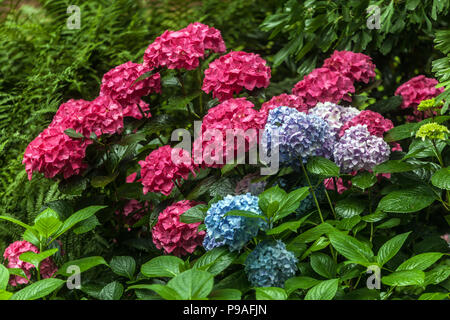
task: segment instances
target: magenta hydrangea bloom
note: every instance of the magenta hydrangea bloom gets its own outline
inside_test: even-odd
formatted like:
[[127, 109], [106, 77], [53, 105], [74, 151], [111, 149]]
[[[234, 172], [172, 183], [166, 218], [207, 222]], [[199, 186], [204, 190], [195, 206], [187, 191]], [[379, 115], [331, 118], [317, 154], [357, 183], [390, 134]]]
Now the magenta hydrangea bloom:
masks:
[[403, 100], [400, 108], [404, 109], [411, 108], [413, 109], [413, 115], [407, 116], [407, 121], [420, 121], [431, 116], [430, 112], [422, 112], [417, 110], [417, 106], [419, 105], [421, 101], [431, 99], [439, 95], [444, 91], [444, 87], [438, 88], [434, 87], [439, 83], [436, 79], [428, 78], [423, 75], [419, 75], [409, 80], [397, 88], [394, 95], [398, 95], [402, 96]]
[[262, 115], [263, 113], [266, 120], [271, 109], [273, 109], [281, 106], [285, 106], [296, 109], [301, 112], [307, 113], [308, 109], [307, 105], [303, 104], [302, 100], [298, 97], [294, 95], [284, 94], [272, 97], [269, 101], [263, 103], [260, 110], [259, 110]]
[[[131, 116], [138, 115], [142, 117], [136, 104], [141, 104], [141, 97], [146, 96], [153, 92], [160, 93], [161, 89], [160, 74], [156, 73], [150, 77], [135, 83], [138, 78], [147, 72], [151, 71], [150, 69], [146, 68], [142, 65], [129, 61], [112, 69], [103, 76], [102, 83], [100, 89], [100, 95], [107, 95], [120, 104], [124, 109], [128, 108], [130, 111], [124, 111], [124, 116]], [[137, 110], [137, 114], [132, 112]]]
[[[126, 203], [122, 210], [118, 210], [116, 211], [116, 215], [123, 216], [123, 220], [126, 226], [128, 226], [128, 231], [130, 231], [132, 226], [138, 222], [138, 221], [144, 217], [145, 213], [143, 210], [140, 210], [145, 207], [143, 206], [148, 206], [148, 202], [142, 203], [138, 200], [132, 199]], [[135, 213], [130, 216], [134, 211]], [[140, 211], [138, 212], [135, 211]]]
[[365, 125], [370, 133], [371, 134], [379, 137], [383, 137], [384, 133], [388, 131], [394, 127], [394, 126], [391, 120], [385, 118], [380, 114], [376, 112], [369, 110], [363, 110], [349, 121], [340, 129], [339, 136], [343, 136], [346, 130], [351, 127], [358, 125], [358, 124]]
[[47, 178], [52, 178], [58, 175], [66, 179], [74, 175], [80, 174], [88, 166], [84, 161], [87, 145], [91, 143], [91, 140], [73, 139], [66, 135], [61, 127], [55, 127], [51, 126], [42, 132], [27, 146], [22, 163], [24, 164], [29, 180], [31, 180], [33, 172], [40, 172]]
[[202, 245], [202, 242], [205, 235], [205, 231], [198, 231], [198, 227], [200, 223], [187, 224], [180, 221], [180, 215], [197, 204], [195, 201], [183, 200], [173, 204], [160, 213], [156, 224], [152, 230], [153, 242], [158, 249], [163, 249], [168, 254], [172, 254], [178, 256], [182, 256], [194, 252], [195, 248]]
[[141, 101], [137, 104], [130, 105], [124, 108], [123, 111], [123, 117], [131, 117], [137, 119], [142, 119], [145, 114], [146, 119], [151, 117], [151, 113], [149, 111], [150, 109], [148, 104], [142, 100], [139, 100]]
[[337, 103], [341, 100], [351, 101], [350, 93], [354, 93], [355, 91], [352, 80], [345, 76], [339, 73], [326, 68], [316, 68], [302, 80], [297, 83], [293, 88], [292, 93], [300, 98], [303, 104], [307, 105], [309, 110], [319, 102], [327, 102]]
[[144, 161], [139, 161], [141, 168], [141, 178], [140, 180], [144, 187], [143, 190], [144, 194], [151, 192], [160, 192], [165, 195], [169, 195], [174, 187], [174, 181], [179, 182], [182, 178], [187, 180], [189, 173], [195, 174], [197, 167], [193, 162], [189, 154], [186, 150], [179, 148], [172, 148], [168, 145], [159, 148], [151, 152]]
[[110, 134], [119, 133], [123, 127], [123, 110], [121, 105], [117, 102], [113, 100], [108, 96], [103, 95], [98, 97], [93, 101], [75, 100], [71, 100], [61, 105], [56, 113], [50, 126], [60, 126], [63, 130], [72, 129], [86, 137], [89, 137], [92, 132], [99, 136], [103, 134]]
[[209, 68], [205, 71], [205, 75], [202, 88], [204, 92], [209, 93], [212, 91], [214, 98], [218, 98], [221, 101], [232, 98], [234, 94], [241, 92], [244, 88], [251, 91], [257, 88], [267, 88], [270, 82], [271, 72], [270, 67], [266, 65], [266, 61], [257, 54], [240, 51], [233, 51], [224, 55], [210, 63]]
[[[231, 134], [238, 136], [244, 135], [245, 142], [244, 151], [246, 152], [258, 142], [258, 130], [263, 128], [265, 121], [259, 112], [253, 108], [253, 104], [244, 98], [233, 98], [227, 100], [216, 106], [210, 109], [203, 119], [201, 129], [201, 136], [194, 141], [193, 152], [195, 162], [210, 167], [220, 167], [224, 164], [228, 154], [236, 156], [238, 148], [238, 144], [227, 145], [226, 140], [226, 135], [227, 131]], [[223, 138], [216, 141], [216, 133]], [[223, 152], [214, 152], [220, 148]]]
[[309, 110], [308, 114], [315, 115], [323, 119], [328, 123], [330, 131], [337, 137], [342, 126], [351, 119], [359, 114], [360, 112], [359, 110], [353, 107], [343, 107], [334, 103], [328, 102], [323, 103], [319, 102], [315, 107]]
[[[3, 256], [8, 261], [7, 268], [15, 268], [22, 269], [28, 279], [18, 276], [11, 275], [9, 283], [13, 286], [17, 286], [19, 284], [27, 284], [31, 276], [31, 271], [29, 271], [35, 267], [31, 264], [23, 261], [19, 259], [20, 255], [26, 252], [30, 252], [39, 253], [38, 248], [32, 244], [26, 241], [15, 241], [8, 246], [5, 250]], [[40, 267], [40, 272], [43, 279], [52, 277], [54, 273], [58, 270], [56, 266], [50, 258], [46, 258], [41, 262]]]
[[163, 67], [170, 69], [179, 69], [183, 68], [187, 70], [193, 70], [199, 66], [199, 59], [204, 58], [206, 49], [215, 52], [226, 52], [226, 47], [219, 30], [197, 22], [187, 26], [186, 28], [176, 31], [170, 31], [166, 30], [161, 36], [157, 37], [153, 43], [149, 45], [144, 54], [144, 67], [148, 68]]
[[371, 79], [375, 78], [375, 66], [372, 62], [371, 58], [365, 54], [348, 51], [335, 51], [329, 58], [324, 61], [323, 67], [339, 73], [345, 76], [353, 81], [368, 83]]
[[390, 149], [387, 143], [381, 138], [370, 134], [370, 133], [366, 125], [357, 124], [356, 126], [353, 126], [346, 130], [344, 134], [337, 144], [335, 144], [334, 155], [334, 159], [337, 165], [339, 165], [343, 173], [349, 173], [353, 171], [358, 171], [362, 169], [366, 170], [370, 170], [375, 166], [388, 160], [390, 153]]

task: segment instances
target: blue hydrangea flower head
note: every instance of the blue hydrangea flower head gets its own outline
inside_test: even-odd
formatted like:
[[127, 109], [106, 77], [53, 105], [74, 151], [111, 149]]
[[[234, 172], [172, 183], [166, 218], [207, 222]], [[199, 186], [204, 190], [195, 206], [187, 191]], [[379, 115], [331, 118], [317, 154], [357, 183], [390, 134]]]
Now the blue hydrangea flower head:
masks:
[[248, 211], [264, 216], [258, 205], [258, 197], [248, 194], [236, 195], [237, 196], [228, 195], [223, 199], [211, 205], [207, 212], [205, 219], [206, 233], [203, 243], [206, 250], [210, 250], [216, 247], [225, 245], [229, 247], [230, 251], [237, 251], [242, 249], [248, 241], [257, 235], [259, 230], [263, 230], [267, 228], [267, 223], [262, 219], [239, 216], [225, 216], [226, 213], [233, 210], [241, 210]]
[[270, 156], [272, 148], [278, 145], [279, 149], [279, 160], [281, 164], [288, 165], [294, 165], [302, 159], [305, 164], [310, 156], [322, 156], [327, 158], [331, 158], [333, 149], [336, 139], [330, 130], [327, 122], [318, 116], [305, 114], [293, 108], [286, 107], [282, 106], [271, 110], [266, 124], [264, 130], [261, 143], [265, 152]]
[[282, 241], [278, 240], [276, 241], [264, 241], [258, 244], [252, 252], [248, 256], [245, 262], [245, 271], [251, 284], [256, 287], [284, 287], [284, 282], [295, 275], [297, 268], [296, 263], [298, 262], [293, 253], [287, 250], [285, 245]]

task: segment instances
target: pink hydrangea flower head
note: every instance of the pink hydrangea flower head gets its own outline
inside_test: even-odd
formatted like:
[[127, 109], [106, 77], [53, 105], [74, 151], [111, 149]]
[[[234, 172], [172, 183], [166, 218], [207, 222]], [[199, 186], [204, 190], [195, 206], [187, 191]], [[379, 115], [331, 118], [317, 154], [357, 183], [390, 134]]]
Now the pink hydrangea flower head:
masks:
[[307, 105], [303, 104], [302, 100], [298, 97], [294, 95], [284, 94], [280, 94], [282, 95], [272, 97], [269, 101], [263, 103], [260, 110], [259, 109], [260, 113], [264, 115], [265, 119], [267, 119], [269, 112], [273, 109], [281, 106], [285, 106], [297, 109], [298, 111], [307, 113], [308, 109]]
[[120, 133], [123, 128], [123, 109], [118, 103], [107, 96], [100, 96], [91, 102], [88, 109], [85, 113], [80, 116], [84, 117], [80, 120], [80, 125], [86, 127], [90, 132], [94, 132], [97, 136], [101, 136], [103, 134], [109, 134]]
[[233, 95], [241, 92], [244, 88], [251, 91], [257, 88], [267, 88], [270, 82], [271, 72], [270, 67], [266, 65], [266, 61], [257, 54], [249, 53], [241, 51], [233, 51], [224, 55], [210, 63], [209, 68], [205, 71], [205, 75], [203, 83], [202, 90], [209, 94], [212, 90], [213, 97], [223, 101], [233, 97]]
[[151, 152], [144, 161], [139, 161], [141, 168], [141, 178], [140, 180], [143, 185], [143, 190], [144, 194], [151, 192], [160, 192], [165, 195], [169, 195], [174, 187], [174, 181], [179, 182], [182, 178], [187, 180], [189, 173], [195, 174], [197, 167], [193, 162], [190, 155], [186, 150], [179, 148], [172, 148], [168, 145], [159, 148]]
[[348, 51], [334, 51], [330, 58], [329, 58], [324, 61], [323, 67], [339, 73], [345, 76], [354, 82], [361, 82], [368, 83], [371, 79], [375, 78], [375, 66], [372, 62], [371, 58], [365, 54]]
[[159, 214], [158, 220], [152, 231], [153, 241], [155, 245], [158, 249], [164, 249], [165, 253], [178, 256], [182, 256], [193, 252], [197, 246], [201, 246], [206, 231], [198, 231], [199, 223], [188, 224], [180, 222], [180, 215], [197, 204], [195, 201], [184, 200], [174, 203]]
[[66, 135], [61, 127], [56, 127], [50, 126], [38, 135], [27, 147], [24, 154], [23, 163], [28, 174], [29, 181], [31, 180], [33, 172], [40, 172], [47, 178], [52, 178], [58, 175], [66, 179], [72, 176], [81, 174], [88, 164], [84, 162], [86, 149], [91, 140], [73, 139]]
[[124, 108], [126, 108], [140, 103], [141, 97], [146, 96], [153, 92], [160, 93], [161, 91], [160, 74], [156, 73], [145, 79], [135, 83], [138, 78], [151, 70], [140, 64], [129, 61], [112, 69], [103, 76], [102, 83], [100, 89], [100, 95], [106, 95], [118, 102]]
[[343, 136], [346, 130], [351, 127], [355, 126], [359, 124], [366, 125], [368, 130], [371, 134], [379, 137], [383, 137], [384, 133], [388, 131], [394, 127], [394, 126], [391, 120], [385, 118], [380, 114], [376, 112], [369, 110], [364, 110], [344, 124], [342, 128], [340, 129], [339, 136]]
[[[26, 252], [30, 252], [39, 253], [38, 248], [32, 244], [26, 241], [15, 241], [6, 248], [3, 257], [8, 261], [7, 268], [17, 268], [22, 269], [27, 277], [27, 279], [19, 276], [11, 276], [9, 282], [12, 286], [16, 286], [19, 284], [27, 284], [31, 276], [31, 269], [35, 267], [31, 264], [20, 260], [20, 255]], [[41, 274], [43, 278], [48, 278], [52, 276], [57, 270], [57, 268], [50, 258], [47, 258], [41, 262], [40, 266], [41, 270]]]
[[142, 113], [144, 113], [146, 118], [150, 118], [151, 116], [149, 109], [150, 111], [149, 104], [148, 104], [142, 100], [140, 100], [139, 103], [135, 104], [129, 105], [123, 109], [123, 117], [131, 117], [136, 119], [140, 119], [144, 118]]
[[421, 121], [424, 117], [426, 118], [431, 116], [430, 111], [424, 112], [418, 111], [417, 108], [421, 101], [431, 99], [439, 95], [444, 91], [444, 87], [438, 88], [434, 87], [439, 83], [436, 79], [428, 78], [423, 75], [419, 75], [409, 80], [397, 88], [394, 95], [398, 95], [402, 96], [403, 100], [400, 108], [404, 109], [411, 108], [413, 109], [413, 115], [407, 116], [407, 121]]
[[102, 95], [90, 102], [82, 100], [70, 100], [66, 103], [62, 104], [55, 115], [50, 126], [58, 126], [62, 128], [62, 130], [73, 129], [77, 132], [82, 134], [86, 137], [89, 137], [92, 132], [99, 136], [103, 134], [112, 134], [120, 132], [123, 127], [123, 110], [121, 105], [106, 95]]
[[194, 23], [181, 30], [175, 31], [166, 30], [161, 36], [157, 37], [153, 43], [149, 45], [144, 54], [144, 67], [148, 68], [163, 67], [170, 69], [180, 69], [193, 70], [199, 66], [199, 59], [205, 57], [205, 50], [210, 50], [216, 52], [225, 52], [226, 48], [219, 30], [200, 23]]
[[[245, 141], [244, 151], [246, 152], [257, 143], [259, 131], [258, 130], [263, 128], [265, 123], [264, 117], [255, 109], [253, 104], [244, 98], [233, 98], [227, 100], [216, 106], [210, 109], [203, 119], [200, 132], [201, 136], [194, 141], [193, 152], [195, 162], [211, 167], [221, 167], [225, 162], [228, 154], [236, 156], [239, 147], [238, 143], [227, 144], [227, 132], [232, 138], [232, 135]], [[219, 148], [222, 152], [216, 152]]]
[[352, 80], [345, 76], [339, 73], [326, 68], [316, 68], [302, 80], [297, 83], [293, 88], [292, 93], [300, 98], [303, 104], [307, 105], [309, 110], [319, 102], [327, 102], [337, 103], [341, 100], [351, 101], [350, 93], [354, 93], [355, 91]]
[[[145, 213], [143, 210], [141, 210], [144, 206], [148, 206], [148, 202], [142, 203], [138, 200], [132, 199], [126, 203], [122, 210], [118, 210], [116, 211], [116, 215], [120, 215], [124, 217], [124, 219], [125, 225], [129, 226], [128, 231], [132, 230], [131, 229], [130, 227], [137, 223], [140, 219], [144, 217]], [[131, 216], [129, 215], [132, 214]]]

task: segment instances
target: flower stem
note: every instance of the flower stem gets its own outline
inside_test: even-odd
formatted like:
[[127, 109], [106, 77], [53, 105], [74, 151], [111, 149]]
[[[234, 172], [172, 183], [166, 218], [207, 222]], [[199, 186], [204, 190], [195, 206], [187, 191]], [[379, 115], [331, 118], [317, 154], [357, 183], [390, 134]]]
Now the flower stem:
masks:
[[313, 188], [307, 173], [303, 163], [302, 159], [300, 159], [300, 164], [301, 162], [302, 169], [304, 173], [309, 186], [313, 197], [317, 208], [320, 216], [321, 222], [323, 223], [324, 221], [320, 207]]

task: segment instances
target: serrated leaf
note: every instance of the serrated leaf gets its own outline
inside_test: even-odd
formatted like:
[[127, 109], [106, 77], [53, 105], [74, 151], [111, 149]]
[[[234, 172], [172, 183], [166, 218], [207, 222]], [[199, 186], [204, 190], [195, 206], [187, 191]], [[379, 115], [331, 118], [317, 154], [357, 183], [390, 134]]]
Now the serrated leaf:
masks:
[[136, 267], [136, 263], [133, 257], [129, 256], [114, 256], [110, 262], [110, 266], [113, 272], [121, 276], [129, 278], [131, 280], [133, 279]]
[[123, 285], [116, 281], [115, 281], [108, 284], [101, 290], [99, 294], [99, 298], [102, 300], [120, 300], [120, 299], [123, 294], [124, 290]]
[[74, 260], [67, 262], [58, 270], [57, 274], [60, 274], [64, 276], [69, 276], [77, 274], [78, 273], [74, 273], [72, 270], [68, 270], [74, 268], [71, 266], [75, 266], [79, 268], [80, 272], [81, 273], [99, 265], [104, 265], [109, 266], [106, 262], [103, 257], [97, 256], [91, 256], [93, 257], [88, 257], [76, 260]]
[[435, 199], [434, 194], [426, 187], [419, 185], [418, 186], [406, 189], [394, 191], [383, 197], [379, 202], [377, 210], [381, 210], [385, 212], [402, 213], [410, 213], [419, 211], [427, 207], [433, 203]]
[[318, 280], [310, 277], [304, 276], [301, 276], [297, 277], [289, 278], [289, 279], [285, 281], [285, 289], [289, 295], [293, 292], [299, 289], [303, 289], [304, 290], [308, 289], [321, 282], [321, 280]]
[[44, 279], [33, 283], [20, 290], [13, 294], [13, 296], [9, 299], [14, 300], [35, 300], [46, 296], [58, 289], [66, 282], [60, 279], [52, 278], [47, 278], [49, 279]]
[[379, 250], [377, 256], [377, 260], [380, 267], [382, 266], [395, 256], [402, 246], [411, 232], [407, 232], [396, 236], [384, 243]]
[[442, 168], [434, 173], [431, 179], [432, 184], [437, 187], [441, 189], [450, 190], [450, 167], [445, 167], [447, 168]]
[[307, 166], [308, 171], [314, 174], [319, 175], [322, 177], [339, 177], [340, 171], [339, 167], [335, 163], [328, 159], [321, 157], [313, 157], [308, 161]]
[[374, 256], [372, 251], [368, 245], [358, 240], [339, 231], [329, 233], [329, 238], [332, 245], [339, 253], [348, 259], [356, 263], [365, 264], [370, 264]]
[[8, 284], [9, 278], [10, 275], [8, 270], [4, 265], [0, 264], [0, 290], [6, 290]]
[[377, 180], [376, 176], [372, 173], [367, 171], [363, 171], [365, 172], [359, 173], [354, 177], [352, 179], [352, 185], [353, 185], [361, 189], [367, 189], [374, 185], [377, 181]]
[[276, 221], [285, 217], [296, 210], [300, 206], [300, 202], [306, 198], [309, 194], [309, 187], [303, 187], [295, 190], [289, 193], [285, 196], [283, 198], [279, 205], [274, 221]]
[[424, 282], [424, 278], [425, 276], [423, 271], [417, 270], [406, 270], [404, 271], [397, 271], [389, 275], [385, 276], [381, 279], [382, 283], [391, 286], [401, 286], [418, 285], [422, 285]]
[[141, 273], [148, 277], [173, 277], [181, 273], [182, 267], [184, 265], [184, 261], [179, 258], [172, 256], [159, 256], [147, 262], [141, 266]]
[[213, 275], [205, 271], [194, 269], [190, 269], [178, 275], [170, 280], [167, 284], [168, 287], [173, 289], [183, 300], [193, 300], [204, 299], [208, 297], [212, 290], [214, 284], [214, 280]]
[[365, 203], [358, 199], [349, 197], [347, 198], [337, 202], [336, 205], [335, 210], [338, 215], [344, 218], [350, 218], [359, 215], [364, 211], [365, 207]]
[[338, 288], [339, 283], [339, 279], [333, 279], [329, 280], [323, 281], [311, 288], [307, 293], [304, 299], [307, 300], [332, 300], [336, 293]]
[[336, 274], [337, 266], [333, 259], [327, 255], [323, 253], [317, 252], [318, 253], [313, 253], [310, 258], [311, 262], [311, 266], [314, 271], [318, 274], [324, 277], [329, 279], [334, 278]]
[[373, 168], [373, 172], [376, 174], [385, 173], [397, 173], [410, 171], [414, 170], [418, 168], [418, 166], [399, 160], [390, 160], [378, 165]]
[[435, 252], [426, 252], [428, 253], [423, 253], [415, 256], [403, 262], [396, 270], [397, 271], [410, 270], [424, 270], [431, 266], [432, 265], [443, 256], [443, 253]]
[[205, 217], [206, 217], [206, 212], [208, 208], [205, 204], [199, 204], [189, 209], [182, 214], [181, 213], [180, 220], [181, 222], [191, 224], [189, 223], [194, 223], [203, 222]]

